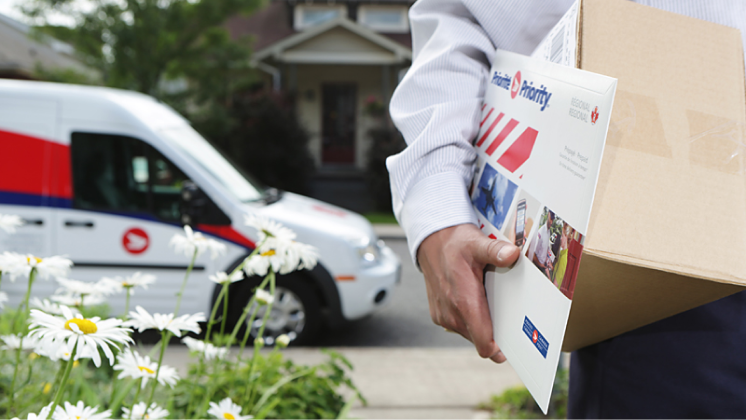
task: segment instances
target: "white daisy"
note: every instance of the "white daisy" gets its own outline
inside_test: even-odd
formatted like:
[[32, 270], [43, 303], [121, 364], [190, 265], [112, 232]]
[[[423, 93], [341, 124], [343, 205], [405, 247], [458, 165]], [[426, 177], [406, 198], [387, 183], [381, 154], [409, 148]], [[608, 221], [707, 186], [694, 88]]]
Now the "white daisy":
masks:
[[16, 215], [6, 215], [0, 214], [0, 229], [1, 229], [10, 234], [15, 233], [17, 227], [21, 227], [25, 223], [22, 218]]
[[3, 254], [2, 262], [3, 266], [3, 272], [7, 271], [10, 276], [11, 281], [15, 281], [16, 278], [21, 277], [28, 278], [32, 269], [36, 267], [38, 278], [47, 279], [51, 277], [65, 277], [69, 272], [72, 265], [72, 261], [62, 257], [56, 256], [41, 258], [30, 255], [24, 255], [7, 252]]
[[265, 276], [270, 268], [275, 272], [279, 272], [286, 263], [286, 254], [285, 252], [272, 249], [268, 249], [252, 256], [246, 259], [243, 268], [248, 276], [252, 276], [256, 275], [261, 276]]
[[0, 348], [7, 350], [16, 350], [20, 347], [22, 347], [22, 350], [35, 350], [39, 342], [38, 338], [34, 337], [27, 336], [23, 338], [23, 342], [21, 344], [21, 338], [17, 335], [2, 335], [0, 338], [5, 344]]
[[184, 315], [174, 318], [174, 313], [166, 314], [149, 314], [145, 309], [138, 305], [135, 312], [131, 310], [130, 315], [131, 319], [124, 324], [135, 328], [140, 332], [149, 329], [167, 330], [172, 332], [175, 336], [181, 337], [183, 331], [190, 331], [194, 333], [199, 334], [201, 330], [198, 323], [206, 321], [205, 315], [201, 312], [191, 315]]
[[51, 402], [50, 404], [42, 408], [38, 415], [34, 413], [28, 413], [27, 420], [46, 420], [50, 418]]
[[268, 305], [274, 302], [274, 296], [269, 292], [263, 289], [257, 289], [255, 292], [255, 298], [257, 302], [264, 305]]
[[241, 416], [242, 407], [232, 402], [231, 398], [226, 398], [217, 404], [213, 402], [209, 403], [210, 408], [207, 413], [214, 416], [219, 419], [228, 419], [243, 420], [252, 418], [254, 417], [249, 415], [245, 416]]
[[0, 309], [3, 309], [4, 307], [4, 303], [8, 301], [8, 295], [4, 292], [0, 291]]
[[90, 295], [63, 294], [59, 295], [54, 295], [49, 298], [57, 304], [73, 307], [80, 307], [84, 305], [89, 306], [93, 306], [102, 304], [106, 302], [106, 298], [101, 295], [96, 294]]
[[214, 275], [209, 276], [209, 279], [214, 282], [220, 284], [226, 284], [235, 282], [243, 279], [243, 274], [240, 270], [236, 271], [230, 275], [224, 272], [218, 272]]
[[30, 307], [35, 308], [47, 313], [57, 315], [61, 315], [62, 313], [59, 304], [51, 302], [50, 300], [46, 299], [41, 300], [37, 297], [32, 297], [29, 302]]
[[136, 419], [140, 420], [145, 419], [154, 420], [165, 419], [169, 414], [168, 410], [160, 408], [156, 403], [152, 403], [146, 414], [146, 402], [141, 402], [134, 405], [130, 414], [130, 408], [124, 407], [122, 408], [123, 414], [123, 418], [128, 419]]
[[[41, 340], [34, 349], [34, 352], [42, 356], [49, 358], [51, 361], [56, 362], [60, 360], [69, 361], [72, 352], [64, 345], [61, 346], [54, 342]], [[83, 347], [85, 348], [76, 350], [75, 359], [76, 361], [82, 359], [91, 358], [91, 350], [87, 347]]]
[[[147, 356], [141, 356], [138, 352], [125, 349], [117, 358], [118, 364], [113, 367], [113, 369], [122, 371], [118, 376], [119, 380], [125, 377], [131, 377], [135, 379], [142, 377], [141, 388], [145, 388], [147, 381], [152, 378], [155, 378], [158, 367], [158, 363], [153, 361]], [[176, 369], [166, 365], [161, 365], [160, 371], [158, 375], [158, 383], [173, 387], [179, 379]]]
[[217, 347], [209, 343], [204, 342], [190, 337], [186, 337], [181, 340], [188, 347], [190, 351], [197, 352], [203, 354], [206, 360], [221, 359], [225, 358], [229, 352], [227, 348], [221, 347]]
[[107, 296], [115, 293], [116, 291], [112, 283], [99, 281], [97, 282], [87, 282], [59, 277], [56, 280], [62, 287], [58, 289], [56, 293], [65, 293], [71, 295], [96, 295]]
[[317, 248], [311, 245], [293, 241], [285, 249], [286, 255], [286, 259], [285, 263], [280, 271], [280, 274], [286, 274], [296, 270], [311, 269], [315, 267], [318, 261], [319, 255]]
[[43, 341], [50, 341], [59, 345], [66, 343], [68, 349], [72, 351], [77, 342], [79, 352], [89, 351], [96, 367], [100, 367], [101, 359], [97, 348], [101, 347], [111, 364], [114, 365], [114, 356], [110, 347], [120, 343], [127, 345], [133, 342], [129, 335], [132, 331], [128, 328], [123, 327], [120, 319], [113, 318], [105, 320], [95, 317], [87, 319], [78, 314], [73, 315], [72, 311], [64, 304], [61, 308], [63, 313], [62, 317], [50, 315], [35, 309], [31, 310], [30, 336], [37, 336]]
[[156, 276], [149, 274], [144, 274], [140, 272], [137, 272], [127, 277], [116, 277], [112, 278], [104, 277], [99, 281], [108, 285], [118, 292], [125, 289], [130, 289], [132, 294], [134, 294], [134, 288], [139, 286], [147, 290], [149, 285], [155, 282]]
[[73, 405], [68, 402], [64, 402], [64, 409], [61, 405], [57, 407], [53, 415], [53, 420], [106, 420], [110, 418], [111, 412], [107, 410], [97, 414], [98, 407], [86, 407], [82, 401], [78, 401], [77, 405]]
[[194, 232], [190, 226], [184, 225], [185, 236], [178, 235], [174, 235], [169, 243], [174, 249], [177, 254], [183, 254], [191, 258], [194, 254], [196, 249], [197, 256], [209, 250], [211, 253], [211, 258], [216, 259], [219, 255], [223, 254], [227, 251], [227, 247], [223, 244], [215, 240], [205, 237], [199, 232]]
[[281, 224], [263, 216], [251, 214], [252, 215], [245, 215], [244, 221], [247, 226], [252, 227], [257, 230], [259, 244], [267, 239], [276, 240], [282, 242], [288, 242], [292, 241], [296, 238], [296, 234], [290, 229], [285, 227]]

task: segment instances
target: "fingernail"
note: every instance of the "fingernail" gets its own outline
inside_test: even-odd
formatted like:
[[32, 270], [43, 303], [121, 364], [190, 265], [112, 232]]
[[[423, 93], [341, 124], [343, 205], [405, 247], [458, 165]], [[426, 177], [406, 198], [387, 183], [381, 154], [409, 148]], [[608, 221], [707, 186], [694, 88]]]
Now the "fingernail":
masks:
[[516, 247], [513, 245], [504, 245], [500, 250], [497, 255], [498, 262], [502, 263], [503, 262], [509, 258], [513, 253]]

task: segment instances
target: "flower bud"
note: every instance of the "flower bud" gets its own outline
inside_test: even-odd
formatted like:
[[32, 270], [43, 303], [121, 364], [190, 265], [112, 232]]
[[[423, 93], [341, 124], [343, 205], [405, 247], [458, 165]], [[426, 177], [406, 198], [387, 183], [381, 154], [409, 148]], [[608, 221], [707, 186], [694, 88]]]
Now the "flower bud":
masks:
[[288, 346], [290, 342], [290, 339], [288, 335], [284, 334], [282, 334], [276, 338], [276, 342], [278, 347], [283, 348]]
[[264, 346], [264, 339], [261, 337], [259, 337], [254, 340], [255, 347], [256, 346]]
[[263, 289], [257, 289], [255, 293], [255, 296], [256, 300], [259, 304], [266, 305], [272, 304], [274, 300], [274, 296], [265, 290]]

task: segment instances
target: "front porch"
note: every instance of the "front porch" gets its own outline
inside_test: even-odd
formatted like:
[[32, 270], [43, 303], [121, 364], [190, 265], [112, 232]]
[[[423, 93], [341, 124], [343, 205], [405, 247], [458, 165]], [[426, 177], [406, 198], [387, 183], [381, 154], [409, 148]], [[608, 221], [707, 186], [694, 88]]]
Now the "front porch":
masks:
[[369, 132], [373, 129], [391, 125], [387, 113], [388, 103], [401, 75], [411, 61], [411, 50], [346, 18], [341, 18], [306, 30], [284, 39], [257, 52], [254, 57], [257, 67], [265, 71], [275, 89], [281, 89], [294, 94], [297, 117], [310, 136], [309, 148], [318, 171], [311, 183], [311, 194], [316, 198], [359, 212], [370, 211], [373, 205], [364, 177], [371, 148], [375, 146]]

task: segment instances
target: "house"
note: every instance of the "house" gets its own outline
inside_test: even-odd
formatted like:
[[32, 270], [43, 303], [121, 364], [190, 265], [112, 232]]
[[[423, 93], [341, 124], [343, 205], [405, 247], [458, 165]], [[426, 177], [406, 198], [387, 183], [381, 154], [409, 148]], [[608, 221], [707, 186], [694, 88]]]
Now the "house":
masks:
[[0, 66], [0, 78], [23, 79], [32, 80], [36, 78], [37, 70], [41, 68], [48, 70], [68, 70], [93, 78], [97, 77], [96, 73], [73, 57], [74, 49], [70, 45], [49, 37], [32, 37], [30, 27], [0, 13]]
[[387, 115], [388, 103], [395, 87], [411, 63], [411, 39], [407, 14], [413, 0], [350, 0], [322, 1], [272, 0], [266, 8], [248, 17], [234, 17], [226, 23], [234, 40], [248, 35], [253, 38], [253, 63], [266, 74], [268, 83], [276, 89], [294, 94], [296, 111], [301, 122], [311, 136], [310, 146], [317, 168], [317, 174], [312, 181], [312, 196], [358, 211], [365, 211], [370, 205], [367, 200], [363, 175], [367, 162], [367, 154], [371, 146], [370, 129], [390, 124]]

